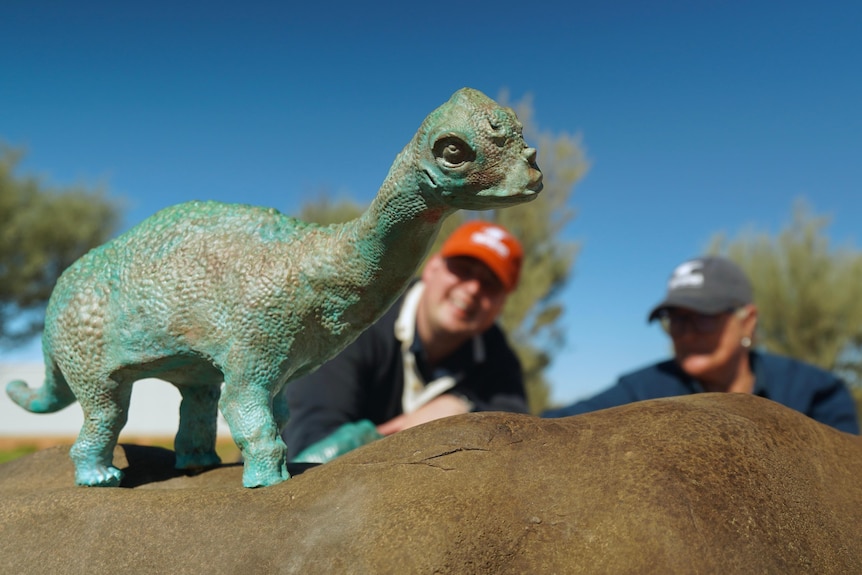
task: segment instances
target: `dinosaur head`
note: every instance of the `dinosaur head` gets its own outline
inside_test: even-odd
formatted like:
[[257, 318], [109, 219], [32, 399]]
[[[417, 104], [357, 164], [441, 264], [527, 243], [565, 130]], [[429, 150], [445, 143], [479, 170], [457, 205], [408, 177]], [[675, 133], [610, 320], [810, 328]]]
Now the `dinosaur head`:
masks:
[[533, 200], [542, 189], [542, 175], [536, 163], [536, 150], [527, 146], [522, 135], [522, 126], [512, 109], [501, 106], [477, 90], [463, 88], [455, 93], [450, 100], [428, 116], [417, 134], [417, 165], [420, 186], [425, 194], [433, 196], [451, 208], [474, 210], [492, 209]]

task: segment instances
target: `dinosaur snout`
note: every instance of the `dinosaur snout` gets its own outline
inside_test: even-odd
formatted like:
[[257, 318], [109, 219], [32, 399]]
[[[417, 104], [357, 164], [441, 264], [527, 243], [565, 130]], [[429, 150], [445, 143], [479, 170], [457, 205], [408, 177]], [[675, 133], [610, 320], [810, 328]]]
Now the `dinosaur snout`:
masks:
[[527, 188], [528, 189], [535, 192], [540, 192], [543, 188], [543, 175], [537, 163], [537, 150], [534, 148], [524, 148], [523, 156], [529, 167], [528, 181]]

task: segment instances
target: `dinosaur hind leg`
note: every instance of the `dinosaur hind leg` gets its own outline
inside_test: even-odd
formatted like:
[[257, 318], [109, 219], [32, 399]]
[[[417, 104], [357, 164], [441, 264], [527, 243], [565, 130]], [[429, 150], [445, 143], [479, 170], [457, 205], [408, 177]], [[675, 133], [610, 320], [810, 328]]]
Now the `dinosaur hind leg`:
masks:
[[120, 432], [127, 421], [132, 388], [132, 383], [119, 383], [109, 378], [105, 378], [78, 395], [78, 400], [84, 412], [84, 423], [77, 439], [69, 452], [76, 468], [75, 477], [76, 484], [84, 486], [119, 486], [123, 473], [113, 465], [113, 452], [118, 440]]
[[215, 450], [217, 430], [218, 403], [221, 391], [220, 382], [201, 385], [188, 385], [178, 386], [182, 397], [179, 428], [175, 439], [176, 469], [199, 469], [218, 465], [221, 461]]

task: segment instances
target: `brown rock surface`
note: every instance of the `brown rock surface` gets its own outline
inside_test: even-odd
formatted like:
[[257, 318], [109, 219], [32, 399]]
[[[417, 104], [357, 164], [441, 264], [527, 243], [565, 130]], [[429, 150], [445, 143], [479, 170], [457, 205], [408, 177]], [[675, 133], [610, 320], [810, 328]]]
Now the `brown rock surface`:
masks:
[[67, 448], [48, 449], [0, 466], [0, 573], [169, 573], [173, 574], [354, 573], [631, 574], [712, 573], [862, 573], [862, 438], [840, 433], [767, 400], [737, 394], [707, 394], [644, 402], [571, 418], [550, 420], [511, 414], [471, 414], [434, 422], [399, 433], [271, 487], [252, 490], [241, 488], [242, 467], [226, 465], [191, 477], [172, 471], [173, 452], [138, 446], [118, 446], [115, 461], [126, 470], [125, 488], [75, 488]]

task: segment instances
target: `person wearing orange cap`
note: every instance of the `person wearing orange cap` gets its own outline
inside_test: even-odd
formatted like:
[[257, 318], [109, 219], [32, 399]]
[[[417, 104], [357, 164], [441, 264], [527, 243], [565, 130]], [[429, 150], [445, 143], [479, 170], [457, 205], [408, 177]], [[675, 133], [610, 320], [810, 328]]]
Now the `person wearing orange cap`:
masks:
[[524, 251], [516, 238], [500, 225], [478, 220], [461, 225], [427, 261], [419, 280], [412, 284], [397, 302], [352, 344], [312, 374], [290, 383], [284, 391], [291, 416], [283, 433], [291, 461], [323, 463], [370, 441], [437, 418], [477, 411], [506, 411], [524, 413], [528, 411], [520, 362], [496, 322], [509, 294], [517, 287]]

